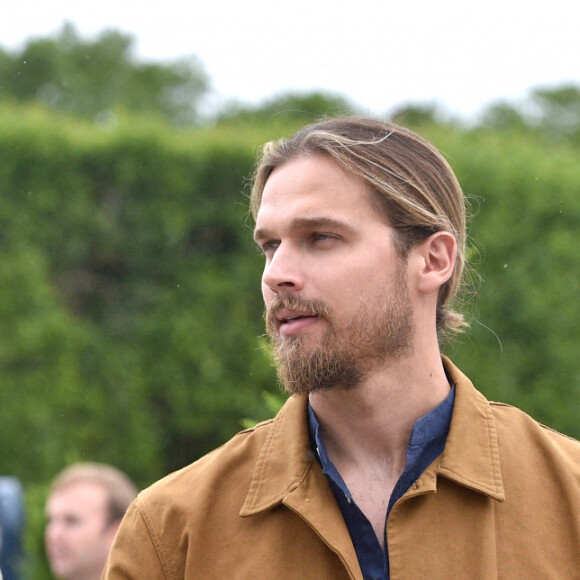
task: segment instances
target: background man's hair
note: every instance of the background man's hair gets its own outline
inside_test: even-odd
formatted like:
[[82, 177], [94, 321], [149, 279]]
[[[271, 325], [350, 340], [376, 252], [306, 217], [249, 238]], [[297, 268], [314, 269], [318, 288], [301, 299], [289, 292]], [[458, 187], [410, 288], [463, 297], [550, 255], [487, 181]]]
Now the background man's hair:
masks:
[[74, 484], [81, 483], [91, 483], [101, 486], [107, 493], [109, 509], [109, 522], [112, 523], [121, 519], [137, 494], [137, 489], [135, 485], [127, 475], [115, 467], [105, 464], [88, 462], [74, 464], [66, 468], [57, 475], [51, 484], [49, 493], [52, 494]]
[[449, 339], [467, 325], [463, 316], [452, 307], [462, 283], [465, 260], [466, 232], [466, 205], [465, 198], [454, 172], [439, 151], [428, 141], [406, 128], [374, 119], [354, 117], [345, 117], [326, 120], [308, 126], [289, 139], [270, 142], [265, 145], [255, 170], [252, 190], [250, 196], [250, 209], [255, 219], [259, 209], [265, 184], [273, 170], [296, 157], [318, 154], [327, 155], [346, 171], [359, 177], [368, 185], [372, 194], [371, 201], [378, 211], [396, 231], [395, 242], [401, 256], [406, 258], [411, 248], [437, 231], [448, 231], [456, 238], [458, 249], [456, 264], [452, 276], [439, 290], [436, 321], [439, 339]]

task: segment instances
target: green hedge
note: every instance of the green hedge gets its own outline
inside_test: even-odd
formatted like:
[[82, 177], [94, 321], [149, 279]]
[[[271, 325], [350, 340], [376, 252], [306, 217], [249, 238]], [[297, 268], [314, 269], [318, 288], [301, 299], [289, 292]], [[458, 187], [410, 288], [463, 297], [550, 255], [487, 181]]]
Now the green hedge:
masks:
[[241, 192], [242, 177], [252, 170], [254, 151], [219, 131], [182, 134], [159, 125], [125, 124], [114, 130], [84, 126], [33, 111], [22, 117], [6, 116], [0, 119], [0, 193], [2, 197], [1, 234], [1, 334], [2, 420], [9, 434], [0, 448], [3, 469], [29, 482], [46, 481], [67, 462], [82, 459], [110, 461], [124, 468], [143, 485], [199, 456], [238, 429], [241, 417], [261, 412], [260, 392], [272, 383], [273, 374], [256, 338], [261, 332], [261, 305], [257, 282], [261, 265], [244, 224], [246, 210]]

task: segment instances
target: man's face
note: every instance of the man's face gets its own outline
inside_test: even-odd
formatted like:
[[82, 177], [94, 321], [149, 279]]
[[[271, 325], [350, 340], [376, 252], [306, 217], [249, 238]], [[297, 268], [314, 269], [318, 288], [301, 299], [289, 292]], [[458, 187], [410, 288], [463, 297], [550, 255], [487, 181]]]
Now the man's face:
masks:
[[49, 497], [46, 508], [47, 524], [45, 532], [46, 551], [52, 571], [57, 577], [67, 580], [75, 580], [100, 578], [113, 539], [116, 526], [110, 524], [107, 506], [107, 496], [105, 491], [100, 485], [89, 482], [77, 482], [55, 492]]
[[377, 366], [410, 352], [414, 330], [406, 274], [406, 265], [397, 252], [393, 242], [393, 230], [373, 209], [365, 183], [345, 172], [326, 156], [315, 155], [297, 158], [276, 169], [266, 183], [256, 221], [255, 239], [265, 254], [266, 261], [262, 282], [267, 328], [275, 348], [279, 374], [287, 390], [292, 393], [309, 392], [337, 387], [352, 388]]

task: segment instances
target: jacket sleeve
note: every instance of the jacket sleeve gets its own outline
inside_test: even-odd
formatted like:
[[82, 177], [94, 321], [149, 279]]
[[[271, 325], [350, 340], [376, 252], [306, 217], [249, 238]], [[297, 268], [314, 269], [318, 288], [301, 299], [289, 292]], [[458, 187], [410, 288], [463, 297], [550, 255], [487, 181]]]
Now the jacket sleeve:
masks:
[[121, 524], [108, 557], [102, 576], [102, 580], [157, 580], [165, 580], [174, 579], [174, 574], [165, 567], [162, 561], [162, 548], [156, 536], [152, 534], [139, 507], [139, 498], [129, 508]]

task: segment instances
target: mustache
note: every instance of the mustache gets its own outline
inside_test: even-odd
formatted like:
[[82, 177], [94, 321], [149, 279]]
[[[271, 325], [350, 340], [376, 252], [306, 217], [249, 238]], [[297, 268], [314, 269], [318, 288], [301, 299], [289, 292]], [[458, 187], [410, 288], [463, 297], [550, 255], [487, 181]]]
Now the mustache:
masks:
[[333, 316], [331, 309], [324, 301], [315, 299], [311, 300], [305, 299], [298, 296], [282, 296], [278, 295], [264, 310], [264, 318], [268, 329], [275, 328], [277, 321], [277, 313], [282, 309], [292, 310], [306, 312], [317, 316], [322, 319], [328, 320], [332, 320]]

